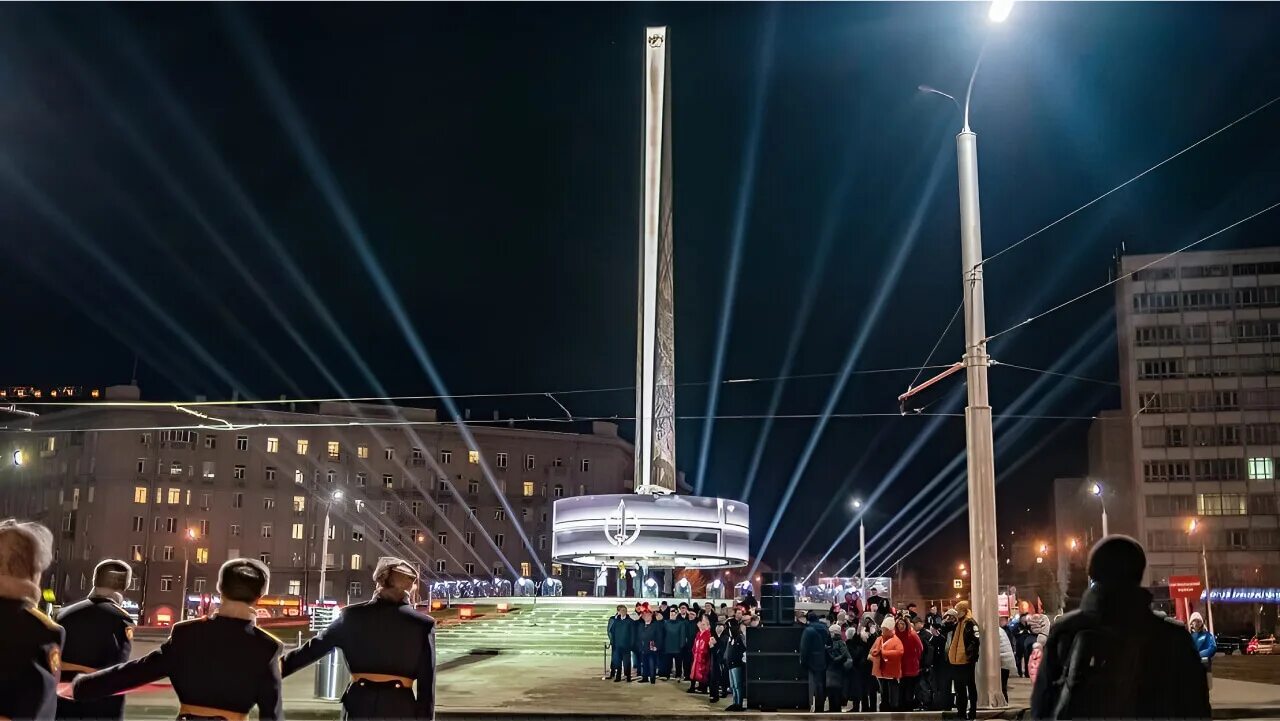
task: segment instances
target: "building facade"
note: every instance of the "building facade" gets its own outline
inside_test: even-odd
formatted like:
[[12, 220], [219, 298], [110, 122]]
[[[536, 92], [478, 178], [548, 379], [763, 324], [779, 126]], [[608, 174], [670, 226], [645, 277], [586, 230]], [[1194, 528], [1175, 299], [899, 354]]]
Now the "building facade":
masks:
[[[1134, 532], [1148, 549], [1148, 585], [1165, 586], [1172, 575], [1202, 575], [1201, 544], [1206, 552], [1210, 586], [1274, 586], [1280, 584], [1280, 507], [1275, 478], [1280, 446], [1280, 248], [1182, 253], [1157, 263], [1160, 256], [1127, 256], [1121, 260], [1121, 274], [1134, 273], [1115, 286], [1123, 409], [1115, 420], [1099, 419], [1099, 448], [1122, 441], [1130, 448], [1128, 479], [1115, 478], [1114, 493], [1132, 500], [1132, 513], [1111, 512], [1112, 531], [1125, 530], [1116, 520], [1132, 520]], [[1122, 460], [1126, 455], [1112, 447], [1098, 457]], [[1115, 462], [1098, 472], [1119, 476]], [[1196, 519], [1196, 533], [1187, 533], [1191, 519]]]
[[[6, 460], [0, 471], [0, 516], [38, 520], [55, 532], [57, 555], [46, 584], [63, 604], [87, 593], [93, 565], [103, 557], [124, 558], [135, 566], [135, 582], [127, 597], [141, 606], [147, 623], [203, 596], [214, 593], [217, 569], [227, 558], [258, 557], [272, 568], [271, 592], [309, 599], [327, 597], [343, 603], [368, 597], [377, 557], [397, 554], [421, 565], [423, 580], [561, 579], [566, 595], [589, 589], [594, 573], [551, 564], [551, 503], [558, 497], [631, 491], [634, 447], [617, 436], [616, 425], [596, 422], [586, 434], [524, 430], [497, 424], [467, 424], [476, 444], [470, 449], [455, 423], [438, 421], [433, 409], [323, 403], [306, 406], [191, 407], [205, 419], [171, 406], [86, 406], [25, 420], [31, 432], [0, 437]], [[105, 400], [138, 398], [136, 387], [108, 388]], [[189, 429], [224, 422], [228, 430]], [[319, 588], [321, 563], [325, 568], [325, 589]]]

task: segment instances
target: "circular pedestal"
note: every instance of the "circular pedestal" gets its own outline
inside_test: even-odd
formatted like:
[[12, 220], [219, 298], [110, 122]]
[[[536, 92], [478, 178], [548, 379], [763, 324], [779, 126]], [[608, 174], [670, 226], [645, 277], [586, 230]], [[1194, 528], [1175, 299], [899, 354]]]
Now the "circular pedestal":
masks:
[[658, 568], [723, 568], [743, 566], [748, 562], [749, 512], [747, 504], [727, 499], [676, 495], [614, 494], [576, 497], [557, 500], [553, 507], [553, 558], [558, 563], [595, 566], [624, 564]]

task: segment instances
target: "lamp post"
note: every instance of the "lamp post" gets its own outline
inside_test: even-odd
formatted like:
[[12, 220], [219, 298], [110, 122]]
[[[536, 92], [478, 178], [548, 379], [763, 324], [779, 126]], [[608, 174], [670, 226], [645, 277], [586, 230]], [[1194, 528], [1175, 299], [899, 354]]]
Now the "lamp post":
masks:
[[1108, 520], [1104, 495], [1104, 487], [1099, 483], [1095, 482], [1089, 487], [1090, 494], [1098, 498], [1101, 506], [1101, 513], [1102, 535], [1104, 538], [1109, 535], [1108, 526]]
[[330, 524], [330, 513], [333, 503], [343, 500], [343, 491], [334, 491], [331, 496], [330, 500], [326, 505], [323, 528], [319, 577], [319, 584], [317, 600], [322, 602], [325, 597], [325, 588], [327, 564], [327, 554]]
[[[1210, 591], [1205, 538], [1203, 532], [1199, 536], [1201, 543], [1201, 556], [1205, 597], [1206, 610], [1208, 618], [1208, 627], [1211, 634], [1215, 633], [1212, 606], [1209, 594], [1209, 589]], [[1188, 535], [1194, 535], [1199, 529], [1199, 521], [1193, 517], [1188, 524]]]
[[195, 541], [197, 534], [194, 528], [188, 528], [186, 532], [183, 546], [184, 554], [184, 564], [182, 578], [181, 590], [180, 611], [179, 618], [185, 621], [187, 610], [188, 588], [189, 560], [189, 552], [191, 544]]
[[[971, 94], [982, 59], [980, 54], [973, 70], [962, 107], [956, 97], [926, 85], [919, 86], [920, 91], [949, 98], [962, 114], [962, 129], [956, 137], [965, 321], [965, 350], [963, 361], [966, 371], [968, 402], [965, 410], [968, 469], [968, 509], [971, 562], [971, 605], [976, 620], [981, 629], [995, 629], [998, 625], [998, 568], [995, 505], [995, 481], [992, 414], [989, 402], [987, 373], [990, 361], [987, 351], [976, 136], [969, 124]], [[1001, 689], [998, 639], [994, 633], [983, 633], [976, 672], [979, 696], [989, 708], [1003, 707], [1005, 700]], [[1011, 8], [1012, 0], [997, 0], [991, 5], [989, 17], [992, 22], [1004, 22]]]
[[860, 562], [859, 601], [865, 609], [866, 597], [866, 553], [865, 530], [863, 519], [863, 504], [860, 499], [854, 498], [851, 503], [853, 509], [859, 512], [858, 518], [859, 526], [859, 556]]

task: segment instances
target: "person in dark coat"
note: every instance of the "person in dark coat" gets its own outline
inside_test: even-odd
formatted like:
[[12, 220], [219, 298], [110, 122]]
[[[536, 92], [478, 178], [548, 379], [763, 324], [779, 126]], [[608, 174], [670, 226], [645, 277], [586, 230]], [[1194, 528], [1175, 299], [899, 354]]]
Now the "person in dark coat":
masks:
[[374, 573], [376, 591], [373, 599], [346, 607], [333, 623], [301, 647], [285, 655], [282, 672], [287, 676], [313, 663], [335, 648], [340, 649], [353, 678], [342, 698], [343, 709], [349, 719], [433, 719], [435, 707], [435, 620], [408, 604], [409, 596], [417, 581], [417, 569], [402, 558], [384, 557], [378, 563]]
[[[869, 655], [874, 638], [870, 637], [865, 624], [855, 624], [848, 628], [846, 634], [846, 644], [849, 655], [853, 663], [853, 667], [847, 675], [846, 695], [852, 704], [851, 711], [876, 711], [876, 693], [872, 690], [875, 686], [871, 671]], [[874, 620], [870, 619], [873, 625]]]
[[827, 652], [827, 662], [825, 676], [825, 695], [827, 703], [826, 710], [832, 713], [837, 713], [842, 711], [845, 699], [844, 692], [847, 675], [851, 672], [854, 664], [848, 650], [843, 629], [838, 626], [832, 626], [829, 630], [830, 641]]
[[864, 609], [874, 613], [878, 624], [882, 623], [885, 616], [892, 612], [889, 599], [880, 595], [881, 591], [880, 586], [872, 587], [871, 594], [867, 597]]
[[1140, 543], [1125, 535], [1106, 536], [1094, 546], [1089, 556], [1088, 573], [1093, 585], [1084, 592], [1079, 609], [1066, 614], [1052, 625], [1035, 678], [1031, 701], [1031, 717], [1037, 719], [1080, 718], [1177, 719], [1209, 719], [1211, 712], [1207, 680], [1191, 637], [1179, 622], [1155, 615], [1150, 608], [1152, 595], [1140, 586], [1147, 561]]
[[616, 615], [609, 619], [607, 631], [611, 652], [611, 662], [610, 667], [611, 677], [614, 682], [621, 682], [624, 671], [626, 682], [632, 682], [632, 669], [631, 656], [635, 645], [633, 624], [636, 623], [628, 616], [626, 605], [617, 605]]
[[44, 526], [33, 523], [21, 523], [11, 519], [0, 522], [0, 658], [0, 718], [52, 720], [55, 715], [61, 651], [64, 639], [63, 629], [37, 608], [40, 596], [39, 580], [52, 560], [52, 534]]
[[641, 618], [633, 628], [636, 647], [640, 660], [639, 676], [641, 682], [647, 681], [652, 684], [656, 682], [660, 654], [664, 644], [663, 623], [656, 620], [653, 613], [647, 603], [642, 606]]
[[979, 629], [970, 609], [969, 601], [961, 600], [953, 608], [948, 610], [948, 615], [954, 615], [957, 619], [955, 627], [948, 635], [946, 654], [958, 712], [970, 719], [976, 718], [977, 693], [976, 680], [976, 664], [980, 655]]
[[679, 680], [687, 673], [683, 666], [683, 655], [688, 633], [688, 626], [685, 618], [681, 616], [678, 610], [673, 607], [668, 609], [669, 617], [663, 624], [662, 669], [661, 674], [666, 681], [672, 678]]
[[[694, 658], [693, 645], [698, 632], [698, 619], [697, 610], [692, 608], [685, 602], [680, 602], [676, 617], [681, 619], [685, 625], [684, 635], [680, 661], [681, 675], [681, 680], [690, 680]], [[708, 618], [709, 627], [712, 622]]]
[[[712, 630], [712, 638], [709, 652], [710, 662], [708, 686], [711, 704], [718, 702], [722, 696], [727, 696], [724, 692], [729, 683], [726, 662], [726, 652], [729, 638], [727, 629], [722, 618], [717, 623]], [[714, 613], [708, 617], [714, 617]]]
[[140, 658], [91, 673], [79, 675], [72, 684], [70, 698], [77, 701], [106, 698], [168, 677], [179, 700], [179, 719], [242, 719], [255, 705], [262, 721], [282, 719], [281, 642], [255, 625], [256, 614], [253, 606], [268, 589], [270, 570], [257, 560], [240, 558], [227, 561], [219, 571], [218, 589], [222, 604], [212, 616], [176, 623], [168, 639], [157, 649]]
[[[64, 608], [57, 614], [57, 622], [66, 630], [66, 642], [62, 651], [61, 682], [72, 682], [79, 675], [126, 662], [130, 658], [135, 622], [123, 608], [123, 593], [129, 586], [132, 575], [131, 565], [121, 560], [107, 559], [96, 565], [93, 574], [93, 587], [87, 598]], [[124, 711], [125, 696], [112, 696], [94, 701], [58, 700], [57, 718], [62, 719], [122, 719]]]
[[811, 711], [817, 713], [822, 712], [825, 699], [825, 692], [828, 638], [827, 626], [822, 623], [817, 612], [809, 611], [806, 615], [807, 626], [802, 633], [799, 651], [801, 667], [807, 672], [809, 705]]
[[1036, 636], [1031, 629], [1028, 621], [1027, 614], [1020, 614], [1015, 622], [1011, 622], [1012, 632], [1012, 641], [1015, 654], [1015, 665], [1020, 677], [1029, 677], [1027, 664]]
[[[921, 635], [923, 649], [920, 680], [927, 690], [925, 704], [927, 710], [934, 711], [945, 710], [952, 707], [950, 681], [948, 668], [945, 624], [940, 620], [937, 626], [932, 627], [926, 626]], [[957, 616], [953, 613], [949, 617], [948, 623], [953, 627]]]

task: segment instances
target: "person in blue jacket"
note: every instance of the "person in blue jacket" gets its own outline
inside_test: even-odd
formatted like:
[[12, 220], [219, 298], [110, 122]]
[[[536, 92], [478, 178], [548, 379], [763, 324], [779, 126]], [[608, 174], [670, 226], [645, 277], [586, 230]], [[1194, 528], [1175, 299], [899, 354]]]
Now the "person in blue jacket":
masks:
[[1211, 670], [1213, 657], [1216, 653], [1216, 640], [1213, 634], [1206, 629], [1204, 620], [1199, 612], [1193, 612], [1189, 619], [1189, 626], [1193, 642], [1200, 657], [1201, 663], [1205, 671], [1210, 687], [1212, 686], [1212, 677]]

